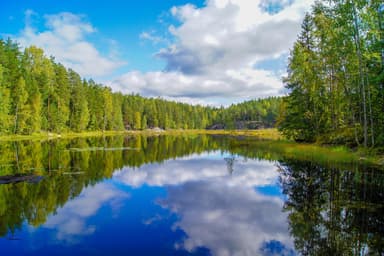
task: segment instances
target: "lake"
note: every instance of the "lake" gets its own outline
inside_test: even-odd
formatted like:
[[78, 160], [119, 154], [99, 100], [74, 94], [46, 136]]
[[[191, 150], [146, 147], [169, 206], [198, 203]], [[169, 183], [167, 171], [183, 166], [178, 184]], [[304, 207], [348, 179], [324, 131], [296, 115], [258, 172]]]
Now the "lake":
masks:
[[368, 166], [344, 165], [333, 163], [316, 164], [310, 161], [301, 161], [276, 154], [258, 146], [258, 142], [240, 138], [221, 136], [143, 136], [127, 137], [111, 137], [79, 138], [70, 140], [32, 141], [9, 142], [0, 144], [0, 255], [217, 255], [221, 256], [266, 255], [384, 255], [384, 172]]

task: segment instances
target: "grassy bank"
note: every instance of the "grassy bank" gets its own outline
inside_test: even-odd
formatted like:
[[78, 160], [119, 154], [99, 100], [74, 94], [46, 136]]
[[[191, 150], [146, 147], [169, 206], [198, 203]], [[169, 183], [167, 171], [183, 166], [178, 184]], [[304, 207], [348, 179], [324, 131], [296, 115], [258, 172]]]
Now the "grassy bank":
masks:
[[342, 164], [364, 164], [373, 165], [381, 169], [384, 169], [384, 155], [375, 153], [372, 151], [361, 149], [352, 149], [342, 145], [323, 145], [312, 143], [299, 143], [286, 139], [275, 129], [264, 129], [266, 130], [246, 131], [222, 131], [222, 134], [236, 137], [237, 139], [232, 142], [232, 147], [237, 149], [240, 152], [247, 154], [245, 151], [248, 150], [248, 154], [251, 156], [257, 157], [257, 154], [263, 154], [263, 158], [269, 158], [272, 160], [278, 160], [282, 157], [290, 159], [294, 159], [306, 161], [313, 161], [318, 163], [327, 164], [335, 163]]
[[9, 141], [32, 140], [41, 140], [62, 139], [66, 139], [86, 137], [97, 137], [108, 136], [127, 135], [131, 135], [146, 134], [151, 135], [160, 134], [160, 132], [153, 131], [149, 130], [145, 130], [143, 131], [89, 131], [77, 133], [73, 132], [56, 134], [58, 133], [39, 133], [28, 135], [6, 135], [0, 136], [0, 141]]
[[342, 145], [322, 145], [314, 143], [298, 143], [287, 139], [278, 132], [277, 129], [265, 129], [261, 130], [237, 131], [221, 131], [217, 132], [213, 131], [212, 134], [219, 134], [233, 136], [238, 139], [231, 143], [233, 147], [237, 147], [239, 151], [243, 148], [243, 151], [248, 149], [250, 155], [255, 154], [264, 154], [263, 158], [269, 157], [274, 160], [278, 160], [279, 157], [282, 157], [306, 161], [312, 161], [325, 164], [335, 163], [344, 164], [363, 164], [374, 165], [381, 169], [384, 169], [384, 155], [373, 153], [371, 151], [360, 149], [352, 149]]
[[279, 140], [283, 138], [276, 129], [250, 130], [230, 130], [232, 131], [224, 130], [185, 130], [179, 129], [159, 130], [148, 129], [144, 130], [139, 130], [117, 131], [88, 131], [77, 133], [73, 132], [57, 134], [58, 133], [49, 133], [45, 132], [28, 135], [6, 135], [0, 136], [0, 141], [9, 141], [32, 140], [40, 140], [59, 139], [63, 139], [85, 137], [114, 136], [121, 135], [145, 135], [149, 136], [154, 135], [196, 135], [203, 134], [220, 135], [243, 136], [248, 136], [262, 139], [275, 140]]

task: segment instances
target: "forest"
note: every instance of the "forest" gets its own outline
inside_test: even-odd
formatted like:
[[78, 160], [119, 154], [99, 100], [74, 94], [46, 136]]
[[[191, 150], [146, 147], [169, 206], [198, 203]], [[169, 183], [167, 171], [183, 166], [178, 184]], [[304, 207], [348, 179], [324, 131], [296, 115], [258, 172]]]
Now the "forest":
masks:
[[280, 109], [279, 126], [281, 131], [287, 136], [299, 141], [329, 143], [368, 147], [384, 145], [384, 32], [384, 5], [382, 1], [376, 0], [372, 1], [358, 0], [334, 1], [317, 1], [310, 12], [305, 16], [300, 34], [291, 51], [288, 63], [288, 74], [284, 81], [290, 93], [285, 99]]
[[17, 43], [8, 39], [0, 41], [0, 135], [19, 134], [33, 134], [43, 132], [61, 133], [66, 132], [100, 131], [113, 130], [140, 130], [157, 127], [165, 129], [201, 129], [218, 127], [228, 129], [235, 128], [240, 124], [242, 128], [247, 128], [247, 124], [253, 121], [259, 126], [270, 127], [274, 125], [278, 112], [278, 107], [281, 99], [274, 97], [250, 101], [232, 105], [228, 108], [193, 105], [169, 101], [159, 98], [146, 98], [136, 94], [124, 95], [122, 93], [114, 92], [108, 87], [90, 80], [83, 79], [74, 70], [68, 69], [56, 62], [53, 57], [47, 58], [42, 50], [32, 45], [22, 51]]
[[58, 133], [91, 131], [122, 130], [139, 130], [158, 127], [165, 129], [257, 129], [277, 126], [286, 137], [299, 141], [332, 144], [344, 144], [350, 146], [375, 147], [384, 145], [384, 24], [384, 5], [379, 1], [359, 1], [338, 1], [316, 2], [309, 13], [305, 16], [300, 33], [291, 50], [288, 62], [288, 75], [282, 79], [289, 94], [284, 97], [272, 97], [252, 100], [226, 107], [218, 107], [195, 105], [165, 100], [161, 98], [146, 98], [136, 94], [124, 95], [92, 80], [83, 79], [74, 70], [68, 69], [55, 61], [54, 57], [47, 57], [42, 50], [34, 46], [23, 49], [15, 42], [10, 39], [0, 41], [0, 135], [31, 134], [46, 132]]

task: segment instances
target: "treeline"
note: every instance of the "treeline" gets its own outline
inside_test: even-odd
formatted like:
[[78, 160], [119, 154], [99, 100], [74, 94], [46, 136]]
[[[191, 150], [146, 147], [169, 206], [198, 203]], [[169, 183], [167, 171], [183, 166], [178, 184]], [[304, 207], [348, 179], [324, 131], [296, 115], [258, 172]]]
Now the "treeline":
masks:
[[9, 39], [5, 41], [0, 39], [0, 135], [13, 134], [28, 134], [39, 133], [43, 131], [56, 133], [71, 132], [135, 129], [136, 130], [158, 127], [165, 129], [204, 129], [216, 123], [222, 123], [224, 128], [234, 128], [232, 124], [238, 120], [251, 120], [266, 121], [269, 127], [273, 123], [273, 119], [268, 108], [275, 105], [276, 98], [271, 99], [271, 104], [267, 104], [270, 100], [254, 101], [233, 106], [227, 109], [202, 106], [197, 106], [169, 101], [159, 98], [145, 98], [138, 95], [124, 95], [120, 93], [114, 93], [107, 87], [90, 80], [82, 79], [75, 71], [66, 68], [52, 58], [47, 58], [42, 49], [32, 46], [21, 51], [17, 43]]
[[144, 129], [148, 127], [175, 128], [204, 128], [213, 117], [214, 112], [212, 108], [172, 102], [159, 99], [148, 99], [135, 95], [124, 95], [120, 93], [113, 93], [110, 88], [106, 87], [91, 80], [84, 80], [73, 70], [67, 69], [52, 58], [45, 57], [43, 50], [32, 46], [21, 52], [16, 42], [9, 40], [0, 42], [0, 103], [0, 134], [30, 134], [45, 131], [57, 133], [71, 131], [79, 132], [87, 130], [107, 130]]
[[285, 99], [281, 109], [280, 128], [284, 134], [299, 141], [319, 141], [327, 143], [341, 143], [356, 146], [382, 146], [384, 142], [384, 51], [384, 4], [380, 1], [370, 1], [356, 0], [334, 1], [317, 1], [313, 7], [311, 13], [307, 14], [302, 24], [302, 30], [290, 54], [288, 69], [288, 75], [285, 80], [286, 86], [290, 91], [289, 96]]
[[263, 128], [270, 128], [275, 126], [277, 118], [279, 114], [280, 106], [282, 102], [282, 97], [267, 97], [269, 98], [252, 100], [236, 104], [233, 104], [227, 108], [223, 108], [218, 111], [217, 117], [214, 125], [221, 124], [223, 128], [228, 129], [241, 129], [248, 128], [252, 129]]

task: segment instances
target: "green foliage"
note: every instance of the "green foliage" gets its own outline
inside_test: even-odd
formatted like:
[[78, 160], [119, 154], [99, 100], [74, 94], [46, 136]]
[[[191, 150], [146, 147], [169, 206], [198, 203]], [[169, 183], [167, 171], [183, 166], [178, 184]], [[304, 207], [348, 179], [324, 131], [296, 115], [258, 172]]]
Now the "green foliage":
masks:
[[135, 112], [134, 119], [134, 129], [136, 130], [140, 130], [141, 128], [141, 124], [142, 124], [141, 120], [141, 116], [140, 112]]
[[[247, 129], [270, 128], [275, 126], [279, 111], [282, 101], [282, 97], [269, 97], [269, 98], [246, 101], [238, 104], [233, 104], [227, 108], [222, 108], [210, 113], [215, 125], [217, 125], [226, 129]], [[209, 124], [209, 116], [202, 120], [205, 124]]]
[[80, 76], [76, 73], [70, 69], [69, 74], [69, 81], [71, 90], [70, 113], [71, 113], [70, 120], [70, 128], [74, 131], [78, 132], [86, 130], [87, 126], [88, 126], [89, 116], [88, 104], [86, 94], [86, 84], [82, 82]]
[[279, 118], [279, 128], [287, 136], [299, 141], [319, 141], [332, 143], [347, 144], [351, 146], [377, 146], [384, 145], [383, 135], [384, 131], [384, 81], [383, 76], [384, 68], [384, 57], [380, 58], [384, 44], [383, 27], [384, 13], [379, 9], [380, 1], [336, 1], [322, 2], [318, 1], [312, 8], [312, 12], [306, 15], [302, 25], [302, 30], [290, 53], [288, 68], [288, 75], [285, 79], [286, 87], [290, 93], [284, 100]]
[[29, 116], [28, 105], [27, 107], [28, 94], [26, 90], [25, 80], [21, 77], [20, 77], [17, 82], [15, 87], [14, 88], [13, 98], [14, 106], [14, 134], [19, 133], [24, 134], [27, 128], [26, 126], [26, 122]]
[[5, 134], [9, 132], [11, 122], [10, 111], [10, 100], [11, 102], [10, 96], [9, 89], [5, 86], [3, 76], [4, 69], [3, 68], [0, 63], [0, 134]]
[[75, 71], [66, 69], [63, 65], [55, 62], [53, 58], [47, 58], [42, 50], [34, 46], [26, 48], [22, 53], [19, 49], [18, 45], [9, 39], [5, 42], [0, 39], [0, 99], [2, 103], [0, 107], [0, 134], [28, 134], [39, 133], [43, 131], [53, 133], [114, 130], [119, 131], [130, 129], [142, 130], [147, 128], [180, 129], [205, 129], [217, 126], [228, 129], [251, 129], [274, 126], [281, 101], [281, 98], [270, 98], [259, 100], [253, 100], [234, 105], [227, 108], [215, 108], [170, 101], [159, 98], [145, 98], [135, 94], [127, 95], [112, 92], [111, 88], [106, 87], [91, 80], [87, 81], [82, 79]]

